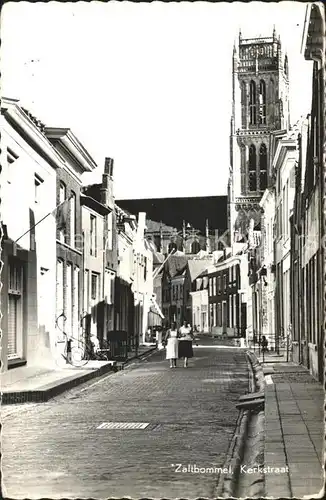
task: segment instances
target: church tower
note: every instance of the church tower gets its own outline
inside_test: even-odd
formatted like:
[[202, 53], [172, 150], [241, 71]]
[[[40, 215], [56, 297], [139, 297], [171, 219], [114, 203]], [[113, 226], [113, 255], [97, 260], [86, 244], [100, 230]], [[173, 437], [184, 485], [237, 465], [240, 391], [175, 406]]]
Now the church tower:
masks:
[[229, 220], [232, 244], [241, 241], [247, 237], [250, 222], [253, 218], [255, 229], [260, 230], [260, 211], [259, 202], [265, 190], [271, 184], [271, 175], [269, 157], [270, 137], [272, 132], [278, 130], [286, 130], [290, 127], [289, 104], [289, 80], [287, 55], [283, 55], [281, 42], [274, 29], [272, 37], [243, 39], [240, 31], [238, 42], [233, 48], [232, 87], [232, 110], [230, 144], [229, 212]]

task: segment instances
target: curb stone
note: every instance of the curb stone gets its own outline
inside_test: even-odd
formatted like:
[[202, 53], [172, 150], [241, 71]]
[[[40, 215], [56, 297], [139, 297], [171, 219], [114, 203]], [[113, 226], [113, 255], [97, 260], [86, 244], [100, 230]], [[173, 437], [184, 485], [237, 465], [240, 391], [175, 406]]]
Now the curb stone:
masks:
[[40, 403], [44, 403], [60, 395], [69, 390], [85, 384], [96, 378], [100, 378], [103, 376], [113, 375], [133, 361], [137, 360], [142, 361], [154, 353], [157, 349], [156, 346], [151, 349], [141, 354], [129, 359], [116, 368], [110, 365], [106, 365], [95, 370], [91, 370], [87, 373], [79, 377], [62, 379], [59, 383], [56, 382], [47, 384], [36, 390], [29, 391], [31, 390], [9, 392], [1, 393], [1, 404], [5, 406], [9, 406], [13, 404]]

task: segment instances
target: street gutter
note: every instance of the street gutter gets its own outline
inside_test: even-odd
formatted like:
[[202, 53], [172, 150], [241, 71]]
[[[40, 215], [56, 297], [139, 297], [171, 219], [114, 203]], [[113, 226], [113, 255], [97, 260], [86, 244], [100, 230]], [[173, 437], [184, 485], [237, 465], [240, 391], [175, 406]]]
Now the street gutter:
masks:
[[260, 473], [250, 474], [250, 483], [248, 483], [247, 474], [241, 474], [241, 466], [254, 467], [263, 464], [264, 459], [263, 455], [264, 431], [264, 375], [256, 357], [249, 350], [246, 353], [248, 368], [249, 380], [249, 393], [239, 398], [239, 403], [236, 405], [239, 410], [239, 414], [235, 430], [224, 466], [232, 472], [225, 475], [220, 475], [217, 486], [216, 497], [224, 498], [255, 497], [262, 498], [264, 495], [264, 476]]

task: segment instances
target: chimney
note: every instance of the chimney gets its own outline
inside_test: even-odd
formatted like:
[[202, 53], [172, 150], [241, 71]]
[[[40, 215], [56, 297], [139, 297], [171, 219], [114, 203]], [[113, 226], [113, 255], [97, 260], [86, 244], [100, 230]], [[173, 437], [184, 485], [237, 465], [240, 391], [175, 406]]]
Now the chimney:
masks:
[[105, 158], [104, 171], [102, 177], [101, 198], [101, 202], [112, 209], [114, 208], [113, 184], [113, 172], [114, 160], [111, 158]]
[[139, 212], [138, 217], [138, 229], [137, 227], [138, 239], [140, 240], [144, 238], [144, 235], [146, 227], [146, 213], [144, 212]]
[[111, 158], [105, 158], [105, 162], [104, 173], [108, 175], [112, 178], [113, 178], [113, 170], [114, 160]]

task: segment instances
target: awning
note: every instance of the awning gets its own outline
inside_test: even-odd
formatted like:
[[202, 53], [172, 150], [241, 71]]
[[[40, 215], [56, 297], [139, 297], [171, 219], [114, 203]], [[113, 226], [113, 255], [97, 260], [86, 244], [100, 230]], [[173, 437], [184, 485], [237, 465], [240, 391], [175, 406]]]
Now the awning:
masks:
[[163, 319], [165, 318], [165, 317], [162, 312], [160, 308], [155, 299], [156, 298], [151, 298], [150, 303], [150, 312], [151, 312], [159, 316]]

